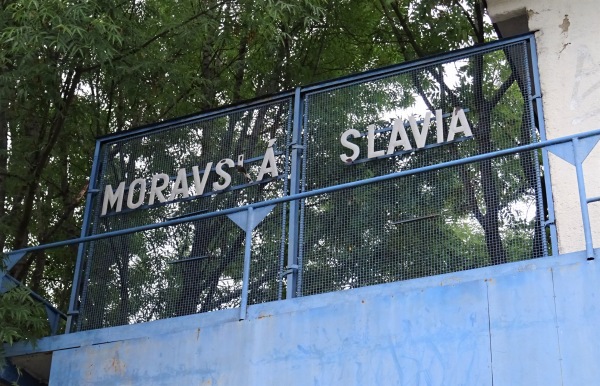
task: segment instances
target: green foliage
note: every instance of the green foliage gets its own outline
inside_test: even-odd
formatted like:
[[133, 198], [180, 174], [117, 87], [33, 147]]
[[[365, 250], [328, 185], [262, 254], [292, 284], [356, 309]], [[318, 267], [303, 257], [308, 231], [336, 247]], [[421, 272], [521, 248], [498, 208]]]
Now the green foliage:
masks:
[[27, 341], [33, 344], [40, 338], [48, 334], [49, 330], [48, 323], [44, 307], [41, 303], [34, 301], [30, 295], [30, 290], [22, 287], [16, 287], [0, 295], [0, 368], [4, 363], [4, 359], [3, 344], [12, 344], [18, 341]]
[[[95, 137], [319, 81], [484, 42], [494, 37], [480, 0], [342, 0], [338, 1], [210, 0], [174, 1], [166, 0], [124, 1], [116, 0], [12, 0], [0, 2], [0, 250], [7, 250], [79, 236]], [[535, 194], [528, 173], [532, 159], [506, 158], [494, 166], [503, 170], [501, 179], [484, 172], [479, 166], [447, 173], [436, 173], [383, 187], [377, 186], [307, 201], [306, 220], [315, 227], [306, 230], [307, 276], [320, 269], [321, 291], [423, 276], [426, 265], [433, 266], [428, 275], [486, 264], [486, 235], [495, 232], [504, 240], [508, 260], [524, 254], [529, 232], [508, 216], [519, 193]], [[485, 58], [485, 67], [475, 60], [461, 62], [463, 75], [447, 90], [439, 87], [439, 74], [432, 70], [413, 77], [409, 74], [354, 88], [351, 94], [342, 89], [325, 96], [324, 111], [310, 110], [309, 124], [321, 137], [309, 139], [309, 148], [320, 167], [308, 170], [308, 189], [471, 155], [478, 146], [510, 147], [525, 138], [520, 122], [523, 85], [512, 74], [503, 51]], [[93, 327], [142, 321], [234, 306], [240, 289], [243, 237], [218, 219], [96, 242], [94, 251], [111, 257], [102, 265], [89, 266], [88, 306], [103, 315]], [[452, 148], [399, 158], [394, 162], [370, 162], [341, 175], [325, 165], [344, 150], [339, 148], [339, 133], [350, 127], [386, 126], [381, 114], [410, 107], [419, 98], [448, 111], [458, 105], [466, 105], [479, 90], [489, 97], [509, 79], [513, 82], [498, 103], [487, 110], [471, 105], [477, 123], [492, 117], [490, 127], [478, 126], [477, 130], [494, 132], [490, 143], [463, 143]], [[269, 137], [277, 137], [279, 150], [285, 151], [288, 104], [215, 118], [192, 130], [184, 129], [146, 140], [143, 151], [127, 144], [116, 145], [103, 154], [112, 166], [104, 172], [105, 183], [148, 176], [152, 172], [174, 173], [175, 167], [201, 165], [229, 156], [260, 156]], [[68, 302], [77, 246], [30, 254], [10, 273], [64, 310]], [[252, 302], [270, 301], [280, 296], [277, 279], [280, 255], [288, 253], [281, 241], [282, 212], [279, 208], [257, 229], [253, 250]], [[95, 221], [99, 233], [206, 209], [198, 203], [147, 210], [122, 221], [118, 216]], [[280, 182], [248, 188], [236, 195], [207, 198], [205, 205], [214, 210], [279, 195]], [[477, 209], [488, 207], [512, 226], [483, 225]], [[420, 225], [390, 226], [391, 222], [442, 213], [447, 221], [431, 217]], [[183, 267], [172, 261], [205, 254], [214, 258]], [[0, 313], [13, 312], [17, 299], [10, 295], [0, 305]], [[324, 230], [341, 229], [338, 239], [326, 239]], [[193, 287], [191, 274], [204, 275], [205, 281]], [[483, 186], [466, 199], [465, 186]], [[34, 331], [26, 322], [23, 331]], [[384, 199], [395, 204], [390, 210]]]

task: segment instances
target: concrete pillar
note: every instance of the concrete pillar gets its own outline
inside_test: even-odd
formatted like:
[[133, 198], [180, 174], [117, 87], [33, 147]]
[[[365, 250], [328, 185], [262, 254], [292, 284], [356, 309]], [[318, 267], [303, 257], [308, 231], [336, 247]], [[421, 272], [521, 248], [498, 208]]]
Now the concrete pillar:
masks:
[[[504, 37], [535, 30], [546, 128], [548, 139], [600, 128], [600, 37], [600, 3], [596, 0], [487, 0], [489, 15]], [[552, 155], [550, 162], [556, 219], [559, 241], [559, 252], [563, 253], [585, 249], [580, 207], [576, 185], [575, 167]], [[600, 143], [583, 163], [588, 198], [600, 196]], [[600, 247], [600, 201], [589, 205], [595, 247]]]

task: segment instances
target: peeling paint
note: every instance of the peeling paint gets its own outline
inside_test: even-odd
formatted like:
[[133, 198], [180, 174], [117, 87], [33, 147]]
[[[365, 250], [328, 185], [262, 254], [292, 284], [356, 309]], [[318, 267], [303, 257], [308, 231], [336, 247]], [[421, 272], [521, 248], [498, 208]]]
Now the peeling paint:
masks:
[[450, 285], [452, 286], [461, 283], [461, 279], [457, 277], [451, 277], [443, 280], [440, 284], [440, 286], [445, 286]]
[[519, 272], [532, 271], [538, 268], [537, 267], [535, 264], [525, 264], [527, 265], [520, 266], [518, 269]]
[[540, 13], [538, 12], [537, 12], [531, 9], [528, 9], [527, 12], [528, 19], [531, 20], [534, 15], [538, 15]]

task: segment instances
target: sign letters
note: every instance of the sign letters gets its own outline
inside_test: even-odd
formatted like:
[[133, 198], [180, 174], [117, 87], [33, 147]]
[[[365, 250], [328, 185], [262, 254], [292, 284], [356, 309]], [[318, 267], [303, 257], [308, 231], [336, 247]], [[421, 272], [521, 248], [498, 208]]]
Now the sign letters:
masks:
[[[388, 144], [387, 149], [375, 150], [375, 125], [371, 125], [367, 126], [367, 159], [373, 159], [381, 156], [394, 154], [397, 150], [395, 149], [401, 148], [405, 151], [413, 150], [413, 143], [419, 148], [425, 147], [432, 121], [432, 111], [427, 111], [423, 120], [422, 127], [420, 130], [416, 117], [413, 114], [408, 117], [413, 142], [409, 138], [403, 122], [401, 119], [394, 120]], [[447, 135], [445, 137], [442, 110], [435, 110], [435, 122], [437, 144], [454, 141], [456, 135], [460, 133], [467, 137], [473, 136], [463, 108], [456, 108], [452, 113], [449, 127]], [[350, 141], [350, 138], [359, 138], [365, 136], [356, 129], [348, 129], [342, 133], [340, 140], [342, 146], [352, 151], [352, 154], [341, 154], [340, 159], [346, 163], [350, 163], [356, 160], [360, 154], [360, 148], [357, 144]]]

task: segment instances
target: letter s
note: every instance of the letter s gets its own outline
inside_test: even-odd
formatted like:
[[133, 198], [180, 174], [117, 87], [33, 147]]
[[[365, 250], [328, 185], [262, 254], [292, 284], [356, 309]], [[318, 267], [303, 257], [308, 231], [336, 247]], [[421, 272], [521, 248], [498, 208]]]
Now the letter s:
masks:
[[343, 162], [348, 163], [353, 161], [357, 159], [360, 153], [360, 149], [359, 146], [349, 141], [348, 137], [352, 136], [352, 137], [356, 138], [361, 136], [361, 134], [358, 130], [354, 129], [349, 129], [342, 133], [340, 140], [342, 145], [343, 146], [353, 151], [352, 155], [342, 154], [341, 153], [340, 158]]

